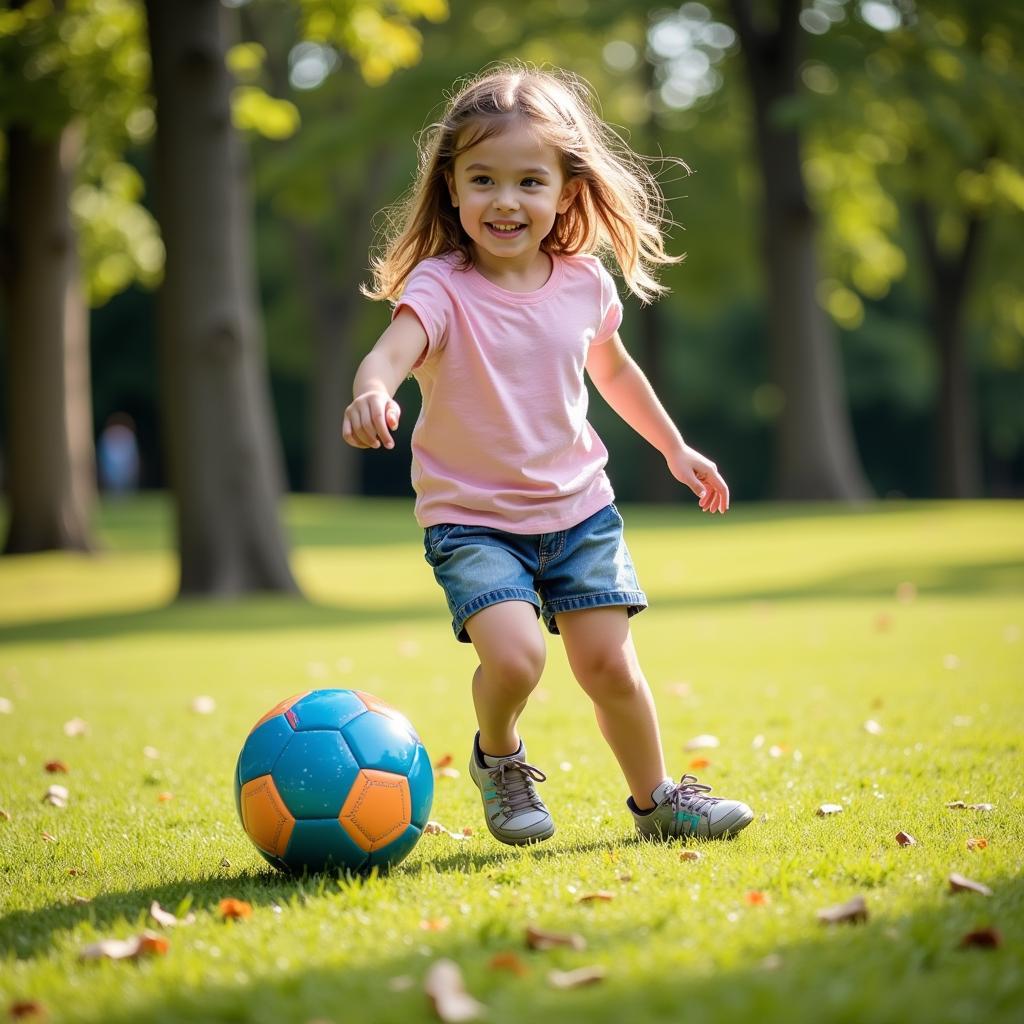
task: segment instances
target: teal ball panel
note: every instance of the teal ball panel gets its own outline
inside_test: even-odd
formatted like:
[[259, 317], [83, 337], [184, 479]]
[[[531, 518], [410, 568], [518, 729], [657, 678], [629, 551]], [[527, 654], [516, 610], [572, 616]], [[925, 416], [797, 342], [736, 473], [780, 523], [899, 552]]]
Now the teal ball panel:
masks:
[[353, 841], [336, 819], [297, 820], [282, 860], [292, 872], [300, 872], [304, 869], [313, 872], [335, 869], [347, 869], [355, 873], [367, 869], [368, 854]]
[[401, 722], [373, 711], [369, 711], [347, 724], [342, 731], [348, 744], [362, 767], [383, 770], [406, 775], [412, 766], [416, 753], [420, 746], [418, 741]]
[[307, 694], [294, 704], [287, 713], [295, 729], [299, 731], [330, 729], [339, 729], [353, 719], [367, 711], [366, 706], [353, 691], [345, 689], [319, 689]]
[[421, 829], [425, 826], [429, 818], [434, 790], [434, 776], [433, 769], [424, 746], [419, 746], [408, 774], [408, 781], [411, 798], [411, 823]]
[[251, 732], [245, 743], [239, 756], [237, 775], [238, 784], [242, 785], [260, 776], [270, 774], [276, 761], [295, 733], [284, 715], [277, 715], [263, 723]]
[[378, 850], [370, 852], [367, 867], [377, 867], [384, 870], [395, 866], [405, 859], [415, 846], [422, 834], [421, 830], [413, 825], [409, 825], [402, 835]]
[[296, 732], [279, 757], [273, 771], [273, 779], [283, 801], [296, 819], [337, 818], [350, 789], [357, 778], [359, 768], [341, 733], [335, 730], [323, 730], [314, 732]]

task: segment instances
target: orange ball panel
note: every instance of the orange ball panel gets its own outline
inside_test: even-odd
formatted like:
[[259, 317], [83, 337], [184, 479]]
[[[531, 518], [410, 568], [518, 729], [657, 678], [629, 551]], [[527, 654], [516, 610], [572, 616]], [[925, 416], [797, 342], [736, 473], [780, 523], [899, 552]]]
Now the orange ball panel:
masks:
[[368, 852], [381, 848], [400, 836], [411, 822], [411, 796], [406, 778], [387, 771], [361, 769], [338, 816], [340, 824], [356, 844]]
[[356, 690], [354, 692], [367, 708], [369, 711], [375, 711], [384, 715], [389, 716], [395, 713], [395, 709], [389, 704], [372, 694]]
[[267, 853], [282, 858], [287, 847], [296, 821], [283, 802], [270, 775], [264, 775], [250, 781], [241, 787], [240, 798], [243, 827], [254, 843]]
[[274, 717], [285, 713], [296, 703], [313, 691], [304, 691], [280, 702], [271, 709], [256, 722], [250, 731], [252, 732], [265, 722]]

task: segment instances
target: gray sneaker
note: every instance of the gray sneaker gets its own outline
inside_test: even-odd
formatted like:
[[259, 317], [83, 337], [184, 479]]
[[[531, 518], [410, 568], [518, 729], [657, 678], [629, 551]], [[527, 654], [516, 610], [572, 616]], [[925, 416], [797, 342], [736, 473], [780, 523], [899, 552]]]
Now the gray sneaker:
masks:
[[546, 775], [536, 767], [527, 763], [525, 746], [521, 743], [517, 753], [501, 758], [494, 767], [485, 764], [479, 745], [479, 734], [476, 735], [469, 767], [471, 777], [481, 791], [487, 825], [492, 835], [501, 842], [511, 845], [522, 845], [549, 839], [554, 833], [555, 827], [550, 814], [534, 788], [534, 783], [546, 781]]
[[707, 796], [713, 787], [698, 783], [696, 776], [684, 774], [678, 783], [667, 777], [651, 794], [656, 807], [648, 813], [640, 813], [631, 797], [626, 800], [641, 836], [660, 839], [688, 838], [692, 836], [707, 838], [732, 838], [752, 821], [753, 811], [746, 805], [738, 801]]

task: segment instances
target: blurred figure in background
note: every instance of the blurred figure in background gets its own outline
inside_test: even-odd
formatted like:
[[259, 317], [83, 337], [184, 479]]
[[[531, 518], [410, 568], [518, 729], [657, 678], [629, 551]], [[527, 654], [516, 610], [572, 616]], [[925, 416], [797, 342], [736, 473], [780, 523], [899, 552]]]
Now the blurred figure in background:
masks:
[[99, 438], [97, 449], [98, 470], [101, 487], [112, 495], [124, 495], [134, 493], [138, 488], [140, 468], [139, 451], [134, 421], [127, 413], [118, 412], [109, 416]]

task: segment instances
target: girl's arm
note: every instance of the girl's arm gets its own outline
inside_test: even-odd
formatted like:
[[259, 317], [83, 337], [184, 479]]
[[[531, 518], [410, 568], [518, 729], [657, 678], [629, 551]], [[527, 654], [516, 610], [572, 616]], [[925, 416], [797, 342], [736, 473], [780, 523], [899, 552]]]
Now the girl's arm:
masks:
[[608, 341], [591, 347], [586, 364], [588, 374], [601, 395], [621, 418], [664, 456], [673, 477], [689, 487], [699, 498], [702, 511], [725, 513], [729, 506], [729, 488], [714, 463], [686, 444], [640, 368], [628, 353], [617, 332]]
[[394, 448], [391, 432], [397, 428], [401, 411], [392, 396], [427, 346], [427, 336], [417, 316], [407, 308], [400, 308], [395, 318], [360, 364], [353, 382], [354, 400], [345, 410], [342, 428], [343, 440], [356, 448]]

